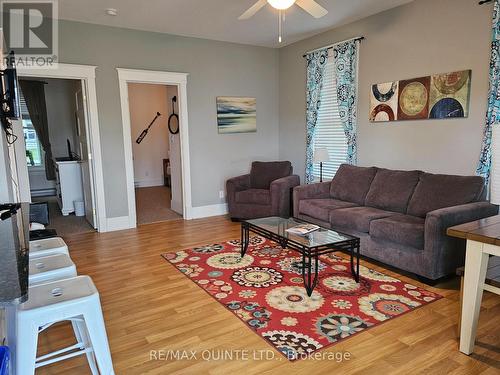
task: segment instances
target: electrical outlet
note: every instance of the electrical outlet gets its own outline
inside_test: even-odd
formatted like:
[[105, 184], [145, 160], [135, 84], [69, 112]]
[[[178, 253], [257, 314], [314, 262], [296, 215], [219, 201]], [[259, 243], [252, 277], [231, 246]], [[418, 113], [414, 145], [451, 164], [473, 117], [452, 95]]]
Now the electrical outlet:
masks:
[[224, 199], [225, 198], [225, 194], [224, 190], [220, 190], [222, 191], [219, 191], [219, 197], [220, 199]]

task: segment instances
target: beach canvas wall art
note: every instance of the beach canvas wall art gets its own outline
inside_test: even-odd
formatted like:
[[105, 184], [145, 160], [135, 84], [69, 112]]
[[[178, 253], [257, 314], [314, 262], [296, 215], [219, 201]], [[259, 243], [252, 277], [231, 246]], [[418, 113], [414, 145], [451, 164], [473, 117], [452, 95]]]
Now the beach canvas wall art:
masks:
[[219, 134], [240, 133], [245, 133], [256, 132], [256, 98], [246, 97], [217, 97], [217, 120], [218, 132]]
[[383, 122], [422, 119], [440, 119], [468, 117], [470, 96], [471, 78], [471, 70], [438, 74], [417, 78], [376, 84], [372, 85], [370, 93], [370, 109], [369, 118], [370, 122]]

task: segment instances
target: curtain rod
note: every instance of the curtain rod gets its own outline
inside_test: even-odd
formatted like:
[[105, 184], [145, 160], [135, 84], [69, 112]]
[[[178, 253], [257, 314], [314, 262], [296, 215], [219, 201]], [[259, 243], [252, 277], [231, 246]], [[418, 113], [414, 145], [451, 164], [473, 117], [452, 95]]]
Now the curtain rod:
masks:
[[365, 39], [364, 35], [360, 37], [356, 37], [348, 39], [342, 41], [336, 42], [333, 44], [322, 47], [309, 51], [308, 51], [302, 56], [305, 57], [309, 54], [323, 49], [330, 49], [337, 45], [341, 43], [347, 42], [352, 40], [356, 41], [360, 41]]

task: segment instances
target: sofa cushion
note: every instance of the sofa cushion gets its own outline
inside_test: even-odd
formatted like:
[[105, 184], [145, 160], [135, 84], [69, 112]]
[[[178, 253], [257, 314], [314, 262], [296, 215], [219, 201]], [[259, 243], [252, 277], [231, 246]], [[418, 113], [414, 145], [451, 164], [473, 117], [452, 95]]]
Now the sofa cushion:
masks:
[[378, 169], [365, 199], [365, 205], [390, 211], [395, 211], [406, 214], [408, 203], [411, 197], [419, 180], [420, 174], [423, 172], [417, 171], [406, 171], [383, 169]]
[[249, 203], [261, 205], [269, 205], [271, 200], [270, 195], [270, 190], [262, 189], [249, 189], [241, 191], [235, 193], [235, 199], [236, 203]]
[[366, 195], [370, 188], [373, 179], [377, 171], [377, 167], [359, 167], [346, 164], [342, 164], [336, 173], [332, 181], [330, 189], [330, 195], [332, 198], [355, 203], [359, 205], [364, 205]]
[[375, 239], [385, 240], [419, 249], [424, 249], [424, 231], [425, 219], [413, 216], [400, 214], [385, 218], [371, 221], [369, 232], [371, 237]]
[[341, 208], [353, 207], [357, 205], [356, 204], [335, 199], [327, 198], [323, 199], [307, 199], [299, 201], [299, 214], [305, 215], [327, 222], [329, 222], [330, 211]]
[[397, 215], [397, 213], [386, 211], [371, 207], [354, 207], [350, 208], [346, 208], [333, 210], [330, 213], [330, 222], [333, 228], [347, 228], [351, 230], [368, 233], [370, 226], [370, 221], [378, 219], [388, 217], [393, 215]]
[[257, 161], [252, 163], [250, 175], [250, 184], [251, 188], [258, 189], [269, 189], [271, 182], [277, 179], [288, 176], [292, 173], [292, 164], [288, 161], [262, 162]]
[[415, 216], [425, 217], [428, 212], [442, 208], [465, 204], [477, 201], [482, 197], [484, 186], [484, 181], [482, 177], [478, 176], [466, 176], [446, 175], [422, 173], [420, 179], [410, 200], [408, 207], [407, 214]]

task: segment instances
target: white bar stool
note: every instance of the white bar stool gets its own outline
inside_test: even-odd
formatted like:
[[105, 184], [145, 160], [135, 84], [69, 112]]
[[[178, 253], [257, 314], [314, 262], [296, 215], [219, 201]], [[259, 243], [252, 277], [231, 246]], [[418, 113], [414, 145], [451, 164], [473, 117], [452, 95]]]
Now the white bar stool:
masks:
[[[80, 355], [86, 354], [92, 374], [112, 375], [114, 372], [99, 298], [99, 294], [90, 277], [86, 276], [78, 276], [72, 278], [35, 285], [29, 288], [29, 300], [24, 304], [7, 308], [8, 336], [9, 346], [15, 348], [12, 353], [13, 374], [33, 375], [36, 368]], [[77, 339], [77, 343], [73, 345], [36, 358], [38, 338], [39, 333], [54, 323], [68, 320], [76, 324], [81, 335]]]
[[69, 255], [68, 247], [64, 241], [61, 237], [55, 237], [51, 238], [43, 239], [40, 240], [30, 241], [29, 245], [30, 245], [29, 257], [32, 258], [41, 257], [61, 253]]
[[76, 267], [69, 256], [65, 254], [56, 254], [38, 258], [31, 258], [29, 261], [29, 284], [30, 286], [50, 281], [53, 281], [77, 276], [77, 272]]

